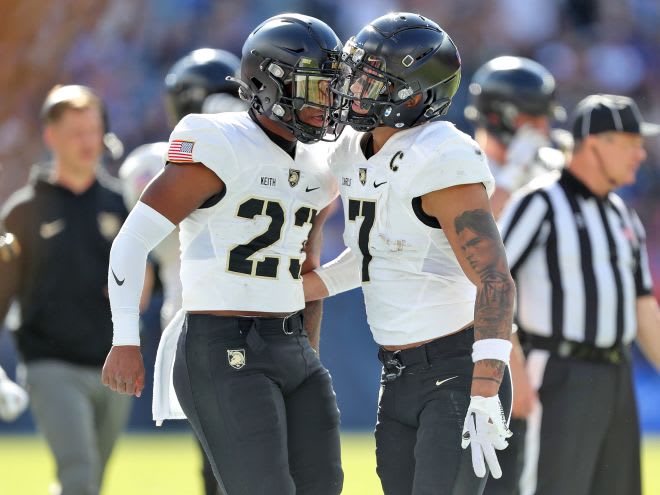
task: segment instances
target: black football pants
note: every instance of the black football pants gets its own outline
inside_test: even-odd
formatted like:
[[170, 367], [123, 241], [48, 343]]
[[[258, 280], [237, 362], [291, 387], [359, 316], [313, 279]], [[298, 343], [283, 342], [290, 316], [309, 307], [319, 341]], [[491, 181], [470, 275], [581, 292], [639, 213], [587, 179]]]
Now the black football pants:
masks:
[[544, 357], [545, 365], [534, 368], [540, 379], [539, 397], [540, 405], [529, 418], [526, 442], [525, 467], [521, 488], [521, 495], [638, 495], [642, 493], [640, 467], [640, 433], [631, 365], [628, 359], [618, 365], [549, 355], [547, 351], [535, 349], [528, 355], [528, 362]]
[[[473, 329], [468, 329], [433, 341], [423, 346], [402, 351], [396, 357], [405, 367], [400, 376], [389, 382], [385, 381], [388, 373], [393, 373], [394, 369], [385, 365], [392, 353], [379, 352], [379, 357], [384, 364], [383, 379], [375, 436], [376, 440], [377, 470], [385, 495], [478, 495], [482, 493], [488, 476], [477, 478], [473, 471], [470, 448], [461, 449], [462, 428], [469, 404], [473, 367], [471, 353], [474, 340]], [[509, 413], [511, 405], [511, 385], [508, 369], [499, 393], [505, 412]]]
[[339, 415], [329, 373], [322, 365], [310, 345], [299, 314], [287, 319], [225, 317], [208, 315], [188, 314], [179, 342], [174, 369], [174, 386], [179, 400], [208, 457], [223, 494], [230, 495], [335, 495], [341, 493], [343, 482], [340, 456]]

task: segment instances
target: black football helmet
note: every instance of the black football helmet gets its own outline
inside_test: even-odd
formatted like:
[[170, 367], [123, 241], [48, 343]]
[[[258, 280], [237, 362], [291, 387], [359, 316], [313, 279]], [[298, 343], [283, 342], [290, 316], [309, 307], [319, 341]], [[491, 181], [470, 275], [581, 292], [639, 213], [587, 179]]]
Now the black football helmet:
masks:
[[226, 78], [237, 75], [240, 67], [240, 61], [237, 56], [225, 50], [202, 48], [193, 51], [176, 62], [168, 72], [165, 78], [167, 108], [171, 118], [175, 123], [190, 113], [202, 113], [204, 103], [210, 95], [225, 94], [238, 99], [238, 85]]
[[[433, 21], [415, 13], [390, 13], [373, 21], [347, 42], [342, 53], [342, 78], [335, 90], [342, 96], [344, 103], [342, 119], [358, 131], [368, 131], [378, 126], [408, 128], [437, 118], [445, 114], [460, 83], [461, 63], [459, 52], [450, 37]], [[406, 103], [419, 93], [422, 97], [418, 105], [410, 107]], [[368, 109], [368, 113], [360, 114], [352, 109], [352, 104], [358, 104], [363, 109]]]
[[502, 56], [489, 61], [477, 70], [469, 87], [470, 103], [465, 110], [465, 116], [479, 127], [483, 127], [505, 145], [509, 143], [516, 131], [515, 120], [520, 113], [535, 116], [546, 116], [562, 121], [565, 117], [565, 110], [555, 103], [556, 84], [552, 74], [540, 64], [527, 58], [510, 56]]
[[[333, 128], [334, 96], [329, 87], [339, 73], [339, 63], [342, 45], [338, 37], [328, 25], [313, 17], [297, 14], [281, 14], [268, 19], [258, 26], [247, 39], [242, 50], [240, 94], [257, 113], [264, 115], [290, 131], [302, 142], [325, 140], [326, 133]], [[323, 124], [316, 126], [304, 123], [300, 118], [299, 112], [305, 107], [312, 107], [322, 110]]]

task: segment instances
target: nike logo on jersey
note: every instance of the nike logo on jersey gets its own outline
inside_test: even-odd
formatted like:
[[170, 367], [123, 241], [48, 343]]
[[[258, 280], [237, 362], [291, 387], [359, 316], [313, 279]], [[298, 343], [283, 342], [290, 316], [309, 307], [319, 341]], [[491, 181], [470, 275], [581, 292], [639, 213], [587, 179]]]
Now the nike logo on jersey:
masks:
[[308, 188], [310, 187], [308, 185], [305, 190], [307, 192], [311, 192], [315, 190], [320, 189], [320, 185], [319, 187], [312, 188]]
[[122, 286], [124, 283], [126, 279], [126, 278], [120, 281], [114, 272], [114, 271], [111, 267], [111, 272], [114, 278], [114, 279], [118, 286]]
[[374, 181], [373, 186], [375, 188], [377, 188], [381, 186], [386, 183], [388, 182], [386, 181], [384, 181], [380, 183], [376, 183], [376, 181]]
[[459, 376], [455, 376], [442, 380], [437, 380], [435, 384], [437, 385], [435, 386], [439, 386], [446, 382], [456, 378]]
[[58, 219], [51, 222], [46, 223], [42, 223], [39, 230], [40, 236], [44, 239], [48, 239], [53, 237], [63, 231], [65, 227], [65, 223], [64, 219]]

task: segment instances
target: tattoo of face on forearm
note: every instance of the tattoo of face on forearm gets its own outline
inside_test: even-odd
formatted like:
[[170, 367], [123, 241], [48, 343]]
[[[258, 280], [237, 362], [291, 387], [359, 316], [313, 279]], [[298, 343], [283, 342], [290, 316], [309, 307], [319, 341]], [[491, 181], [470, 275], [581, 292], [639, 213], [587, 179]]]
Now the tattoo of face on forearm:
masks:
[[490, 213], [482, 209], [462, 212], [455, 220], [455, 227], [464, 256], [481, 281], [481, 285], [478, 291], [475, 307], [475, 330], [477, 338], [508, 338], [510, 333], [512, 316], [513, 301], [515, 294], [507, 267], [506, 257], [494, 219]]

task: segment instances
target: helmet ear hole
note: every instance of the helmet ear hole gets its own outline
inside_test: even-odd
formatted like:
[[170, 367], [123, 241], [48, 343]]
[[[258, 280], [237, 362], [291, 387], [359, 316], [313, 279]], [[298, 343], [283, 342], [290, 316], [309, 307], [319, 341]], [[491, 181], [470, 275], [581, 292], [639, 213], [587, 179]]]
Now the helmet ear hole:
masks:
[[[405, 106], [408, 108], [413, 108], [421, 104], [422, 104], [422, 95], [421, 93], [417, 93], [411, 97], [405, 102]], [[427, 100], [428, 102], [428, 97]]]
[[262, 91], [264, 87], [264, 86], [261, 81], [257, 78], [256, 77], [252, 77], [250, 80], [254, 86], [257, 91]]

